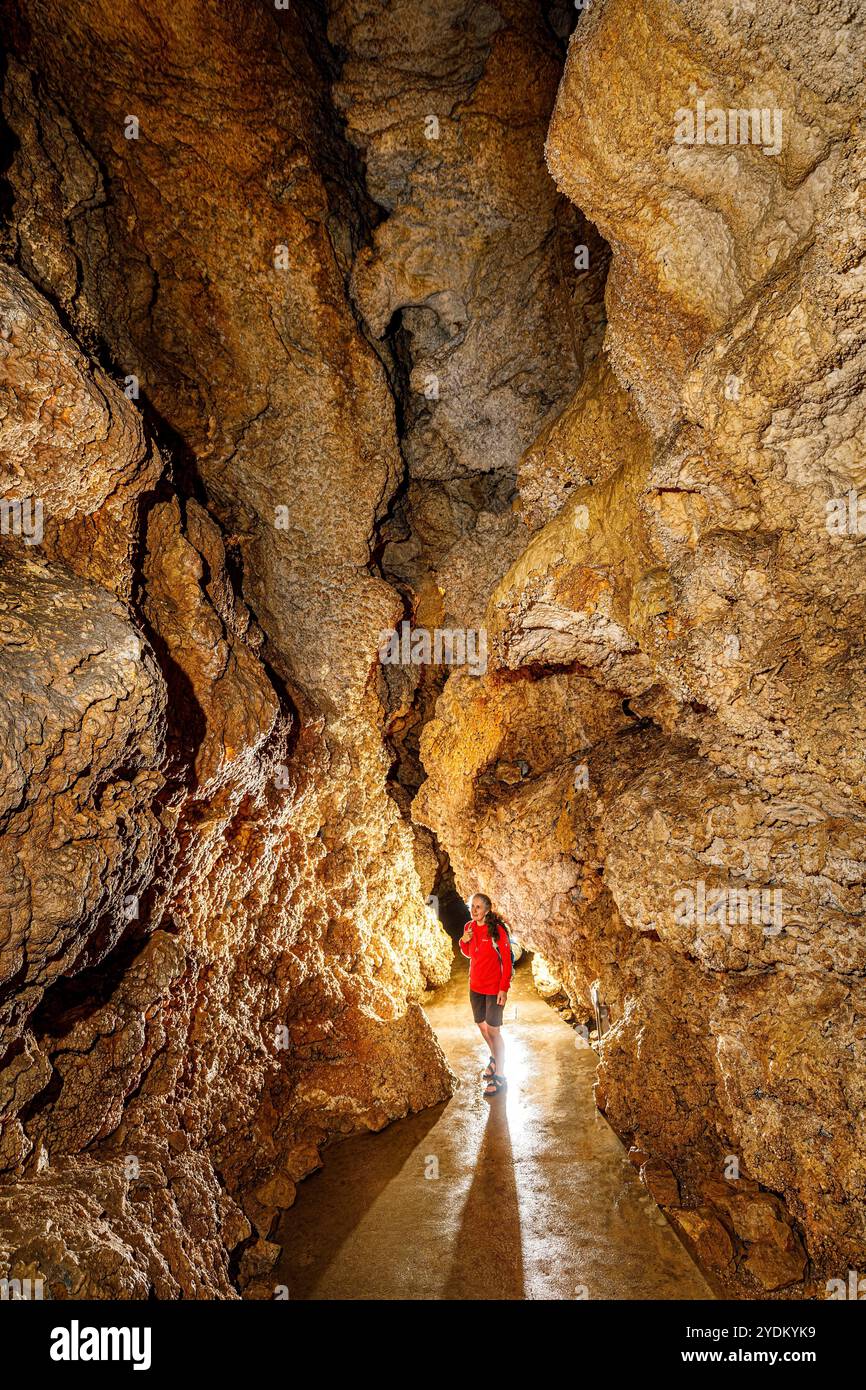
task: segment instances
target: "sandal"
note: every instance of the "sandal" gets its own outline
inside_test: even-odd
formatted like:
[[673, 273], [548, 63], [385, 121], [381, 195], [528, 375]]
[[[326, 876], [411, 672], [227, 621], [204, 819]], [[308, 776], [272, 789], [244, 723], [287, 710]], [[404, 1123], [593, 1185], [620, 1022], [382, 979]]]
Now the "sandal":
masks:
[[488, 1065], [482, 1072], [482, 1076], [486, 1078], [492, 1078], [495, 1073], [495, 1059], [491, 1054]]
[[490, 1078], [485, 1088], [483, 1093], [485, 1097], [492, 1097], [499, 1093], [506, 1084], [506, 1077], [497, 1075], [494, 1073]]

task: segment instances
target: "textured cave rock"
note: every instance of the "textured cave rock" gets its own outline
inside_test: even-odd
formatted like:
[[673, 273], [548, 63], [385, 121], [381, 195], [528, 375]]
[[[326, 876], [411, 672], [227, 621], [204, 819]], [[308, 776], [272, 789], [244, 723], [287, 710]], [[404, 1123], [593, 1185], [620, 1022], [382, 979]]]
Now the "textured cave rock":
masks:
[[[481, 6], [461, 0], [441, 0], [424, 8], [407, 1], [370, 12], [342, 2], [332, 8], [328, 31], [344, 60], [334, 93], [350, 138], [363, 153], [368, 191], [382, 211], [381, 220], [354, 260], [352, 296], [374, 340], [389, 342], [402, 413], [401, 443], [407, 483], [383, 532], [385, 570], [411, 591], [411, 604], [418, 622], [480, 623], [488, 590], [525, 543], [513, 504], [519, 456], [570, 395], [601, 342], [606, 249], [594, 230], [558, 193], [543, 163], [543, 144], [562, 67], [563, 51], [540, 6], [514, 3]], [[590, 269], [576, 276], [572, 262], [577, 244], [589, 243]]]
[[[8, 498], [41, 498], [45, 512], [41, 544], [13, 532], [2, 537], [5, 813], [0, 850], [8, 859], [0, 962], [4, 1037], [0, 1072], [4, 1190], [0, 1259], [11, 1275], [37, 1267], [52, 1297], [271, 1296], [272, 1227], [330, 1139], [430, 1105], [448, 1095], [453, 1079], [416, 1001], [450, 971], [450, 945], [424, 902], [434, 870], [387, 790], [382, 706], [372, 678], [378, 631], [401, 612], [401, 600], [370, 566], [372, 535], [401, 471], [386, 371], [358, 329], [345, 283], [354, 242], [364, 236], [368, 211], [329, 101], [330, 57], [319, 24], [243, 5], [83, 6], [57, 24], [49, 6], [17, 5], [3, 100], [11, 153], [3, 286], [3, 482]], [[139, 118], [138, 139], [126, 139], [128, 114]]]
[[[0, 956], [0, 1271], [46, 1279], [51, 1297], [271, 1297], [277, 1220], [333, 1139], [439, 1102], [453, 1083], [418, 1001], [449, 972], [451, 948], [424, 900], [444, 883], [490, 892], [536, 959], [541, 990], [581, 1025], [602, 1005], [597, 1100], [697, 1258], [738, 1293], [809, 1292], [866, 1260], [863, 697], [864, 558], [857, 536], [827, 536], [825, 502], [863, 483], [862, 143], [858, 142], [863, 22], [839, 0], [814, 13], [792, 4], [593, 0], [566, 47], [572, 8], [513, 0], [275, 7], [229, 0], [54, 5], [14, 0], [3, 92], [6, 222], [0, 243], [0, 496], [43, 503], [42, 534], [0, 535], [0, 699], [3, 705]], [[378, 634], [402, 620], [486, 628], [488, 674], [378, 667]], [[699, 95], [722, 107], [780, 107], [786, 132], [781, 152], [674, 144], [673, 112]], [[780, 889], [785, 927], [683, 925], [675, 894], [696, 881]]]
[[[612, 0], [589, 11], [574, 35], [547, 140], [547, 164], [558, 183], [613, 247], [604, 348], [571, 402], [523, 456], [520, 503], [540, 528], [492, 594], [487, 616], [495, 657], [483, 682], [452, 677], [421, 740], [426, 781], [414, 808], [449, 852], [463, 890], [482, 878], [527, 945], [539, 951], [582, 1019], [595, 983], [610, 1021], [599, 1046], [598, 1101], [613, 1125], [651, 1159], [669, 1164], [686, 1188], [681, 1228], [698, 1257], [746, 1291], [821, 1289], [823, 1278], [863, 1264], [866, 999], [862, 923], [866, 838], [863, 804], [863, 553], [857, 536], [828, 536], [825, 503], [861, 484], [864, 436], [863, 215], [855, 194], [863, 159], [855, 115], [862, 98], [863, 21], [841, 4], [814, 16], [784, 4], [761, 18], [758, 7], [655, 3], [639, 11]], [[673, 113], [699, 96], [720, 107], [779, 106], [786, 135], [778, 158], [754, 146], [715, 148], [675, 144]], [[766, 933], [756, 920], [683, 925], [675, 894], [698, 883], [780, 891], [785, 926]], [[723, 1170], [731, 1155], [774, 1219], [750, 1222]], [[497, 781], [496, 762], [519, 751], [532, 771], [518, 787]]]
[[4, 987], [0, 1018], [3, 1054], [17, 1039], [44, 992], [81, 960], [110, 951], [126, 927], [124, 897], [141, 892], [153, 875], [160, 828], [153, 802], [164, 781], [160, 773], [164, 723], [164, 689], [155, 665], [120, 603], [105, 591], [36, 560], [8, 558], [0, 570], [0, 613], [2, 617], [3, 788], [4, 936], [0, 957]]
[[[604, 324], [603, 292], [608, 249], [589, 222], [559, 194], [544, 164], [544, 143], [564, 59], [561, 19], [538, 4], [507, 0], [487, 5], [458, 0], [360, 7], [349, 1], [330, 8], [328, 32], [342, 63], [333, 91], [349, 139], [362, 153], [367, 189], [380, 218], [354, 259], [350, 283], [354, 304], [387, 366], [395, 395], [405, 476], [379, 531], [382, 570], [403, 596], [405, 618], [419, 628], [480, 628], [490, 588], [520, 554], [535, 516], [519, 507], [517, 479], [522, 454], [568, 400], [600, 348]], [[388, 733], [397, 755], [393, 793], [405, 808], [423, 779], [417, 745], [447, 673], [441, 668], [415, 666], [387, 672]]]

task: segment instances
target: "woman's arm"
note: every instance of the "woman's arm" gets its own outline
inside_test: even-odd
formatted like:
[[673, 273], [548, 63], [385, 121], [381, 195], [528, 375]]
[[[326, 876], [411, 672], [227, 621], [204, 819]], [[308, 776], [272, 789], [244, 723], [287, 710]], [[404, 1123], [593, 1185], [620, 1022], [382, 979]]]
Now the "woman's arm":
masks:
[[466, 956], [471, 958], [474, 953], [475, 944], [472, 923], [468, 923], [464, 929], [463, 935], [459, 940], [459, 946], [462, 953]]

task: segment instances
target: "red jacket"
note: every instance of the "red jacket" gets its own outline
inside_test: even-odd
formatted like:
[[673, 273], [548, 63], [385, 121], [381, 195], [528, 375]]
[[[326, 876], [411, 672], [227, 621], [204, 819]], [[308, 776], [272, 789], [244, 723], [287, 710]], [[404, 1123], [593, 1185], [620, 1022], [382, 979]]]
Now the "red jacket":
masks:
[[491, 941], [486, 925], [473, 922], [466, 924], [474, 929], [472, 939], [466, 944], [460, 941], [460, 950], [470, 961], [470, 989], [477, 993], [492, 995], [508, 990], [512, 975], [511, 955], [506, 933], [499, 929], [499, 955]]

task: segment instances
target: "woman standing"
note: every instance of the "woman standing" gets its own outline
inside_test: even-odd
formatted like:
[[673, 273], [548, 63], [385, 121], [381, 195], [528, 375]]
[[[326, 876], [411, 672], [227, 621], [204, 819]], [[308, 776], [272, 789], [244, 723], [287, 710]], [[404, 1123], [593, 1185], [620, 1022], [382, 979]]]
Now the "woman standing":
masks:
[[483, 1074], [486, 1079], [485, 1096], [496, 1096], [506, 1083], [504, 1072], [504, 1044], [501, 1034], [504, 1007], [511, 980], [512, 960], [508, 935], [501, 918], [493, 911], [491, 899], [486, 894], [476, 893], [470, 901], [471, 920], [465, 927], [459, 942], [461, 952], [470, 959], [470, 999], [474, 1019], [488, 1046], [490, 1061]]

